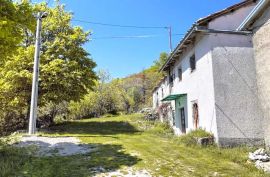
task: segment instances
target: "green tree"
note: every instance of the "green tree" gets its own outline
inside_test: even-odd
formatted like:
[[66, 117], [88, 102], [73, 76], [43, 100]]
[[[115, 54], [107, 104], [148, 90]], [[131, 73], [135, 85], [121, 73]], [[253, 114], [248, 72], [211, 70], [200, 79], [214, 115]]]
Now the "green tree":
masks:
[[154, 68], [159, 70], [166, 62], [168, 58], [168, 54], [166, 52], [162, 52], [160, 55], [158, 60], [154, 61], [154, 65], [150, 68]]
[[12, 0], [0, 0], [0, 55], [0, 66], [6, 61], [8, 56], [10, 56], [16, 52], [16, 50], [22, 42], [24, 38], [25, 32], [32, 31], [34, 30], [34, 18], [32, 15], [32, 8], [28, 2], [26, 1], [21, 2], [23, 3], [13, 3]]
[[[38, 11], [45, 11], [49, 13], [49, 16], [43, 20], [42, 40], [40, 64], [39, 95], [39, 106], [46, 106], [46, 104], [59, 104], [73, 100], [78, 101], [94, 87], [97, 78], [93, 69], [96, 65], [94, 61], [89, 57], [89, 53], [82, 47], [87, 41], [88, 43], [89, 32], [84, 32], [82, 28], [78, 27], [72, 27], [71, 22], [72, 14], [65, 11], [63, 5], [57, 4], [54, 8], [50, 8], [44, 3], [32, 7], [32, 13], [36, 13]], [[11, 56], [4, 62], [3, 66], [0, 70], [0, 104], [3, 114], [4, 120], [9, 121], [16, 120], [24, 122], [24, 126], [29, 112], [30, 99], [34, 49], [34, 33], [24, 33], [24, 40], [28, 39], [27, 45], [21, 45], [17, 48], [16, 55]], [[12, 114], [12, 116], [8, 116], [7, 113]]]

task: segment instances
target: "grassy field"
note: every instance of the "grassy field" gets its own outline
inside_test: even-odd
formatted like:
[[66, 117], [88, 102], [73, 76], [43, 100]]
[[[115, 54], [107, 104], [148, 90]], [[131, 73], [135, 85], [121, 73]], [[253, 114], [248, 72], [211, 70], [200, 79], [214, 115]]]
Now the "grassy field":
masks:
[[122, 116], [106, 118], [89, 119], [61, 124], [51, 128], [48, 132], [42, 134], [48, 136], [71, 136], [78, 137], [82, 142], [96, 146], [97, 150], [88, 154], [65, 157], [31, 157], [25, 150], [17, 149], [3, 145], [0, 146], [0, 176], [7, 177], [11, 176], [62, 177], [80, 177], [93, 176], [99, 173], [92, 170], [98, 167], [102, 167], [108, 170], [117, 170], [126, 167], [131, 167], [135, 169], [145, 169], [150, 172], [153, 176], [214, 176], [232, 176], [251, 177], [268, 176], [257, 169], [251, 164], [247, 163], [247, 153], [251, 150], [246, 148], [220, 149], [216, 147], [209, 147], [205, 148], [194, 146], [186, 146], [177, 138], [172, 136], [171, 131], [167, 129], [163, 124], [146, 122], [137, 115], [130, 115], [128, 116]]

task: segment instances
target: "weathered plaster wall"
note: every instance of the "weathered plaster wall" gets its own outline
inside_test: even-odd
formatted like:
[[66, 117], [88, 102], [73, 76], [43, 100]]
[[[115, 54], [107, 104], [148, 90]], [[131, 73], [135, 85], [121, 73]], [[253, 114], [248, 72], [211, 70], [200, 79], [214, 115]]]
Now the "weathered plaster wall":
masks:
[[270, 146], [270, 7], [268, 7], [264, 12], [264, 14], [255, 22], [253, 26], [254, 30], [253, 43], [254, 47], [255, 61], [256, 65], [257, 81], [259, 97], [261, 102], [261, 106], [264, 113], [264, 127], [263, 127], [265, 131], [265, 141], [266, 145]]
[[236, 30], [238, 27], [254, 7], [255, 5], [255, 3], [252, 4], [247, 6], [226, 15], [220, 17], [210, 22], [208, 27], [211, 29], [217, 29], [232, 30]]
[[218, 136], [218, 141], [221, 146], [226, 145], [236, 145], [244, 143], [253, 145], [256, 144], [263, 144], [263, 133], [261, 126], [262, 115], [260, 110], [257, 92], [256, 77], [255, 66], [252, 45], [251, 36], [232, 35], [220, 34], [218, 35], [211, 35], [213, 52], [212, 51], [215, 95], [216, 113]]

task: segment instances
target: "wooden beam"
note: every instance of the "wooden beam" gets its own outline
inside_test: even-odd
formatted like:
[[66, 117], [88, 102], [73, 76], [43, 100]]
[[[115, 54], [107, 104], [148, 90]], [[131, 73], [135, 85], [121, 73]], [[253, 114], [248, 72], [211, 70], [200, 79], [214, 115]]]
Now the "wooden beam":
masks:
[[176, 53], [176, 55], [180, 55], [183, 51], [184, 50], [178, 50]]
[[182, 45], [183, 48], [187, 48], [189, 46], [185, 45]]

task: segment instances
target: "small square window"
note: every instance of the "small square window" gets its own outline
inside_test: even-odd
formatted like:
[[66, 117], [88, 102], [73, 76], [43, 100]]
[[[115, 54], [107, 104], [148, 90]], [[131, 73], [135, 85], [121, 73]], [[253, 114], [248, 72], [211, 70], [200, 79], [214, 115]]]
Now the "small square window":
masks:
[[193, 72], [196, 68], [196, 61], [195, 54], [193, 54], [190, 58], [190, 64], [191, 72]]
[[182, 67], [179, 67], [178, 70], [178, 75], [179, 81], [182, 81]]

